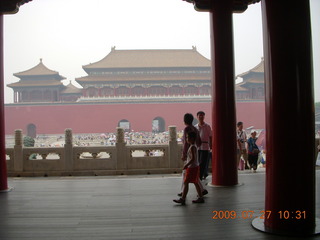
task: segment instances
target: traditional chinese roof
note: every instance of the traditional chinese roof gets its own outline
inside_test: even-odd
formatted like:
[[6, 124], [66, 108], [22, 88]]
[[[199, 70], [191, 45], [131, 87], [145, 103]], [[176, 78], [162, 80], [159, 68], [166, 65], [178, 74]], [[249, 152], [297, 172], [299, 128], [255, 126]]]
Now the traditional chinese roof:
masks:
[[102, 76], [87, 76], [79, 78], [76, 78], [76, 81], [80, 83], [91, 82], [145, 82], [151, 82], [162, 81], [160, 82], [167, 81], [167, 82], [174, 81], [193, 81], [197, 80], [210, 81], [211, 83], [211, 78], [210, 74], [190, 74], [182, 75], [184, 74], [170, 75], [164, 75], [166, 74], [158, 75], [131, 75], [127, 74], [129, 75], [120, 75], [116, 76], [112, 75]]
[[38, 76], [36, 77], [43, 76], [52, 76], [57, 80], [62, 80], [66, 78], [62, 76], [56, 71], [51, 70], [44, 65], [42, 61], [42, 59], [40, 59], [40, 63], [34, 67], [28, 70], [21, 72], [13, 74], [15, 76], [19, 78], [29, 77]]
[[67, 86], [65, 86], [64, 90], [61, 91], [60, 94], [82, 94], [82, 90], [78, 88], [75, 86], [70, 82]]
[[12, 88], [31, 87], [63, 87], [63, 83], [60, 81], [66, 78], [58, 74], [58, 72], [51, 70], [44, 65], [42, 61], [42, 59], [40, 59], [40, 63], [34, 67], [28, 70], [21, 72], [13, 74], [15, 76], [21, 79], [20, 80], [19, 82], [12, 83], [7, 85], [7, 86]]
[[248, 79], [245, 79], [240, 83], [237, 85], [236, 86], [236, 90], [238, 91], [242, 91], [239, 89], [243, 88], [241, 89], [247, 89], [251, 87], [249, 86], [258, 85], [263, 85], [264, 83], [264, 78], [252, 78]]
[[249, 87], [253, 85], [263, 85], [264, 83], [264, 60], [265, 59], [261, 58], [261, 62], [253, 68], [248, 71], [243, 73], [236, 76], [236, 78], [240, 77], [244, 80], [243, 81], [236, 85], [236, 91], [243, 91], [248, 90]]
[[251, 73], [262, 73], [263, 75], [264, 71], [264, 59], [262, 56], [261, 61], [261, 62], [253, 68], [248, 71], [241, 74], [237, 75], [237, 77], [242, 77], [242, 78], [250, 74]]
[[211, 67], [210, 60], [206, 58], [199, 53], [195, 46], [191, 49], [173, 50], [116, 50], [114, 46], [108, 55], [99, 61], [94, 63], [83, 66], [83, 68], [86, 72], [90, 72], [90, 69], [96, 69], [133, 68], [170, 68], [193, 67]]

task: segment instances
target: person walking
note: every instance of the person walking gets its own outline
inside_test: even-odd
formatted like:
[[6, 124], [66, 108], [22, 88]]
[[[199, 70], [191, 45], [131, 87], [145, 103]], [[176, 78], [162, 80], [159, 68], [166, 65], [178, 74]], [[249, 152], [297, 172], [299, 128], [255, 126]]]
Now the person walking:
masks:
[[197, 137], [197, 133], [193, 131], [189, 132], [188, 131], [186, 138], [189, 145], [189, 147], [187, 151], [187, 159], [184, 165], [183, 170], [185, 170], [186, 171], [185, 176], [183, 183], [184, 186], [183, 189], [182, 195], [180, 199], [174, 199], [173, 201], [182, 205], [185, 205], [186, 197], [188, 193], [189, 187], [189, 183], [194, 183], [195, 186], [198, 194], [198, 198], [197, 199], [192, 201], [194, 203], [204, 203], [204, 201], [202, 191], [200, 184], [199, 173], [199, 165], [197, 149], [196, 142]]
[[244, 159], [245, 163], [245, 169], [249, 169], [248, 162], [248, 157], [246, 147], [247, 138], [246, 133], [243, 129], [243, 122], [238, 122], [237, 125], [237, 166], [238, 168], [241, 157]]
[[199, 111], [197, 114], [197, 118], [199, 122], [199, 123], [195, 125], [195, 126], [199, 132], [200, 137], [201, 141], [201, 144], [198, 148], [198, 155], [200, 166], [200, 180], [206, 179], [208, 175], [209, 156], [212, 146], [212, 135], [211, 126], [204, 121], [205, 117], [205, 113], [203, 111]]
[[[190, 145], [187, 141], [187, 137], [188, 133], [193, 132], [195, 132], [197, 137], [196, 138], [195, 143], [198, 148], [201, 144], [201, 139], [198, 131], [196, 127], [192, 125], [194, 118], [192, 114], [190, 113], [186, 113], [184, 116], [184, 121], [185, 127], [184, 129], [182, 138], [183, 148], [181, 160], [185, 162], [187, 159], [187, 153], [190, 146]], [[183, 192], [185, 175], [185, 170], [183, 170], [182, 173], [182, 177], [183, 179], [180, 193], [178, 193], [178, 196], [182, 196]], [[205, 189], [203, 187], [201, 183], [202, 182], [199, 183], [202, 193], [202, 195], [204, 195], [208, 194], [208, 191]]]
[[259, 155], [259, 151], [260, 152], [258, 147], [256, 144], [257, 137], [256, 136], [257, 134], [255, 130], [252, 130], [251, 133], [251, 137], [247, 140], [248, 150], [248, 160], [250, 167], [250, 169], [253, 169], [253, 172], [256, 172], [257, 167], [257, 163]]

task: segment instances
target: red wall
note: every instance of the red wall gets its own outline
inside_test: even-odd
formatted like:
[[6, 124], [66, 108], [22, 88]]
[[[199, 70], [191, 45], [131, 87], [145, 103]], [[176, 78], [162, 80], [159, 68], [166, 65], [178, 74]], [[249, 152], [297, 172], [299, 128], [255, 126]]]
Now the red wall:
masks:
[[[34, 124], [36, 127], [37, 134], [64, 134], [65, 128], [71, 128], [74, 133], [95, 133], [114, 132], [120, 120], [125, 119], [131, 123], [131, 129], [135, 131], [152, 131], [152, 120], [157, 117], [162, 117], [165, 121], [166, 129], [171, 125], [176, 125], [178, 130], [182, 130], [184, 126], [183, 123], [183, 115], [188, 112], [196, 115], [197, 111], [201, 110], [206, 112], [206, 121], [211, 124], [211, 103], [160, 103], [158, 104], [112, 104], [108, 105], [98, 104], [80, 104], [42, 105], [31, 105], [27, 106], [11, 104], [5, 105], [5, 129], [7, 135], [13, 135], [15, 129], [22, 129], [24, 134], [26, 134], [28, 124]], [[265, 128], [265, 107], [264, 102], [237, 102], [237, 121], [243, 121], [246, 127], [253, 126], [256, 128]]]

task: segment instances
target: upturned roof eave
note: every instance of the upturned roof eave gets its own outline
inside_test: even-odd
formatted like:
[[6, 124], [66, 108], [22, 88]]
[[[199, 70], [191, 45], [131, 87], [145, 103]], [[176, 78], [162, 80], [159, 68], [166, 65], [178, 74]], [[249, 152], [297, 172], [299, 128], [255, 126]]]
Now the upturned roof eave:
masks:
[[21, 79], [26, 78], [26, 77], [31, 78], [35, 77], [39, 78], [39, 76], [44, 77], [50, 76], [50, 77], [55, 76], [58, 78], [53, 79], [59, 81], [67, 79], [67, 78], [63, 76], [58, 74], [59, 73], [55, 74], [51, 74], [35, 75], [37, 74], [29, 75], [25, 74], [25, 75], [17, 73], [12, 75]]
[[30, 77], [49, 76], [56, 76], [60, 80], [66, 79], [65, 77], [60, 75], [59, 72], [55, 71], [50, 69], [44, 65], [41, 58], [40, 57], [40, 62], [35, 66], [27, 70], [13, 74], [14, 76], [19, 78]]
[[[264, 73], [264, 58], [262, 56], [261, 61], [261, 62], [251, 69], [243, 73], [237, 75], [236, 78], [241, 77], [239, 78], [243, 78], [243, 76], [249, 75], [251, 73]], [[262, 68], [263, 70], [261, 70]]]

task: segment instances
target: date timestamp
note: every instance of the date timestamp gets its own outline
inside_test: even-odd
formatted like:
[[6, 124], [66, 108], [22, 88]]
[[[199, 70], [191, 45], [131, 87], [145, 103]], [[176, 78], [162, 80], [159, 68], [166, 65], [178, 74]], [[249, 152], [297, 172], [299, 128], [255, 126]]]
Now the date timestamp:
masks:
[[293, 211], [287, 211], [289, 210], [280, 211], [273, 213], [272, 211], [266, 210], [256, 211], [250, 210], [238, 211], [238, 212], [234, 210], [216, 210], [212, 211], [212, 219], [250, 219], [258, 217], [258, 218], [263, 219], [269, 219], [272, 215], [273, 214], [278, 214], [276, 215], [279, 219], [283, 219], [285, 220], [290, 219], [294, 219], [298, 220], [302, 219], [306, 219], [307, 216], [306, 211], [299, 211], [301, 210]]

